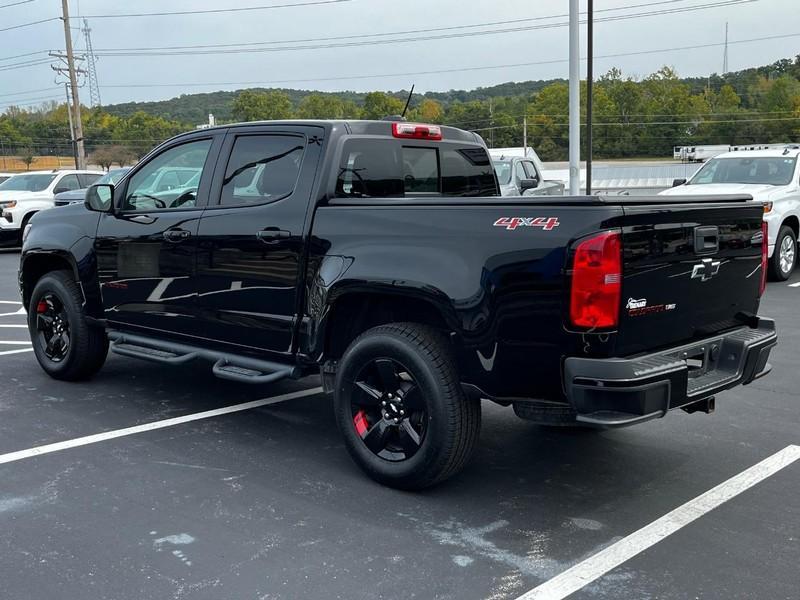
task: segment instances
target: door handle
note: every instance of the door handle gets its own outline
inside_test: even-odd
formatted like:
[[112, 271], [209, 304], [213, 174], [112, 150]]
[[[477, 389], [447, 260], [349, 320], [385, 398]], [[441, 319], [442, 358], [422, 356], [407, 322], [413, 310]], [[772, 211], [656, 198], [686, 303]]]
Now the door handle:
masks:
[[171, 242], [178, 242], [183, 241], [191, 237], [191, 232], [187, 230], [181, 229], [171, 229], [164, 232], [163, 235], [164, 239]]
[[285, 230], [281, 230], [277, 228], [266, 228], [266, 229], [256, 232], [256, 237], [261, 241], [268, 244], [275, 243], [283, 239], [287, 239], [291, 237], [291, 232]]

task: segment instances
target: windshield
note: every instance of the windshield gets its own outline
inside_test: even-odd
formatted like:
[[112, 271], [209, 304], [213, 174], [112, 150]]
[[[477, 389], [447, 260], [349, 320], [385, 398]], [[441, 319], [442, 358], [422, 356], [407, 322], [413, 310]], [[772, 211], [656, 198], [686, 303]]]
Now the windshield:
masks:
[[116, 184], [129, 169], [116, 169], [108, 172], [95, 182], [97, 184]]
[[14, 176], [0, 184], [0, 191], [24, 191], [37, 192], [45, 190], [54, 179], [57, 174], [22, 174]]
[[690, 181], [689, 185], [716, 184], [762, 184], [779, 186], [789, 184], [792, 180], [797, 158], [783, 157], [738, 157], [734, 158], [718, 158], [710, 160]]
[[500, 185], [506, 185], [511, 182], [512, 172], [512, 162], [505, 160], [493, 160], [494, 166]]

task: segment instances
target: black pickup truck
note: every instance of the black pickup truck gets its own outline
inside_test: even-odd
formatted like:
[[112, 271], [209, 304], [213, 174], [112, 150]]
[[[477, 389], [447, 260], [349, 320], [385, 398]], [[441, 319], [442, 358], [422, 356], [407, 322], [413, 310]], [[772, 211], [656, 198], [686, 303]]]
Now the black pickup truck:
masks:
[[[321, 371], [325, 390], [333, 393], [337, 421], [352, 457], [372, 478], [392, 486], [417, 489], [443, 480], [463, 468], [478, 440], [481, 398], [514, 408], [518, 416], [545, 424], [615, 427], [664, 416], [670, 409], [711, 412], [717, 393], [767, 374], [768, 356], [777, 339], [773, 321], [757, 316], [764, 285], [766, 250], [761, 206], [743, 197], [548, 197], [502, 198], [486, 147], [478, 135], [447, 127], [385, 121], [294, 121], [230, 125], [179, 135], [156, 148], [115, 185], [95, 185], [87, 191], [86, 203], [40, 212], [26, 231], [19, 278], [35, 354], [44, 371], [62, 381], [88, 378], [102, 367], [109, 347], [118, 354], [171, 364], [207, 359], [215, 375], [238, 382], [269, 383], [285, 377], [300, 378]], [[162, 185], [167, 171], [181, 171], [183, 178]]]

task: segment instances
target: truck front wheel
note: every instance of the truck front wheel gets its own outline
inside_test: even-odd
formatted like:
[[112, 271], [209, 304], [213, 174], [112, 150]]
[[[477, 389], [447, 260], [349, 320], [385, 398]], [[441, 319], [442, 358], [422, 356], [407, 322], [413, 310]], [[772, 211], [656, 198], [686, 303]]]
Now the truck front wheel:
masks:
[[346, 351], [338, 366], [335, 391], [335, 407], [337, 423], [344, 436], [347, 449], [356, 463], [373, 479], [388, 486], [404, 489], [421, 489], [443, 481], [460, 471], [470, 458], [478, 437], [480, 426], [480, 400], [466, 396], [461, 387], [452, 354], [443, 335], [430, 327], [408, 323], [395, 323], [370, 329], [355, 340]]
[[793, 272], [797, 262], [797, 240], [794, 232], [790, 226], [782, 225], [777, 236], [774, 252], [770, 264], [770, 274], [772, 279], [776, 281], [785, 281], [789, 279]]
[[105, 361], [108, 349], [108, 340], [104, 330], [88, 325], [84, 311], [80, 289], [69, 271], [53, 271], [43, 276], [35, 285], [28, 308], [28, 326], [35, 355], [41, 367], [52, 377], [60, 380], [75, 381], [89, 378], [101, 368]]

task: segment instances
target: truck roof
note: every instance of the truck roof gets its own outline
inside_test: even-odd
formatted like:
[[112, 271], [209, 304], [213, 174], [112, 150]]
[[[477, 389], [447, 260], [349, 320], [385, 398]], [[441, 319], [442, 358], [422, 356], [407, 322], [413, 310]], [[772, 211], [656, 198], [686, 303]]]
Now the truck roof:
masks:
[[768, 157], [772, 158], [781, 157], [786, 157], [795, 158], [800, 156], [800, 145], [789, 145], [782, 149], [781, 148], [757, 150], [748, 150], [727, 152], [714, 157], [717, 158], [737, 158], [742, 157], [751, 158]]
[[[347, 128], [352, 135], [384, 135], [391, 136], [391, 126], [394, 121], [386, 120], [369, 120], [343, 119], [333, 120], [311, 119], [297, 119], [290, 120], [257, 121], [218, 125], [198, 131], [192, 131], [180, 134], [176, 137], [200, 134], [218, 130], [263, 125], [312, 126], [333, 127], [339, 125]], [[467, 143], [477, 143], [484, 146], [482, 138], [475, 133], [452, 127], [436, 124], [442, 129], [444, 140], [461, 141]]]

